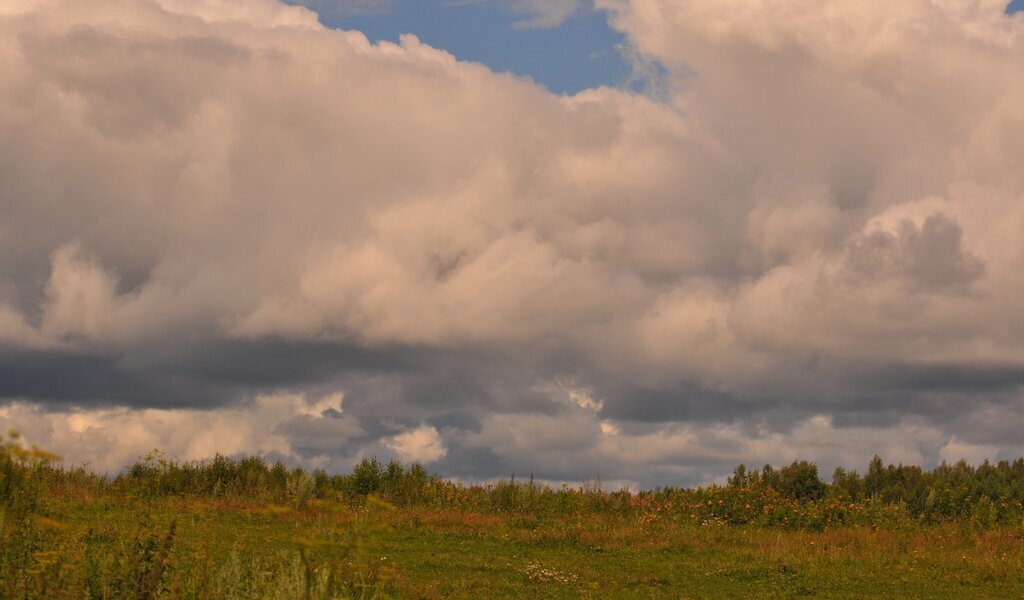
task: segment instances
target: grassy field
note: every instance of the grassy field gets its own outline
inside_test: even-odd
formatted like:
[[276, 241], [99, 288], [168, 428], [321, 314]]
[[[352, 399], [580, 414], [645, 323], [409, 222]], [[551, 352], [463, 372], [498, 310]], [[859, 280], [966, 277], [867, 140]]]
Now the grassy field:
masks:
[[55, 499], [48, 505], [49, 518], [35, 518], [33, 563], [21, 572], [3, 574], [31, 597], [137, 597], [236, 598], [373, 597], [434, 598], [462, 597], [771, 598], [814, 596], [829, 598], [1024, 598], [1024, 535], [1019, 527], [980, 531], [951, 525], [893, 531], [851, 526], [818, 532], [773, 530], [754, 526], [698, 525], [604, 515], [534, 517], [521, 514], [483, 514], [456, 509], [394, 508], [378, 500], [357, 508], [339, 502], [317, 501], [302, 509], [270, 504], [96, 497]]
[[[0, 455], [0, 598], [588, 598], [1024, 598], [1024, 530], [1013, 467], [980, 468], [955, 489], [945, 483], [945, 474], [926, 481], [921, 507], [874, 491], [870, 497], [847, 497], [841, 484], [800, 485], [790, 496], [775, 489], [770, 477], [742, 475], [726, 486], [638, 493], [601, 491], [597, 486], [551, 488], [520, 482], [465, 487], [427, 475], [422, 469], [366, 462], [349, 475], [330, 477], [251, 459], [181, 464], [150, 456], [115, 479], [53, 465], [49, 455], [8, 444]], [[941, 498], [960, 498], [962, 507]]]

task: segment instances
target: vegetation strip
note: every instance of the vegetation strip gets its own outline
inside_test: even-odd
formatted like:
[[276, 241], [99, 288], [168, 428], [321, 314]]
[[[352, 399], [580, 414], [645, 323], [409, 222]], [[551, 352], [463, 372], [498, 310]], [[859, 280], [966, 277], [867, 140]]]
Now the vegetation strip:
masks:
[[642, 492], [604, 491], [597, 485], [550, 487], [523, 480], [468, 486], [436, 478], [421, 467], [365, 460], [344, 476], [267, 464], [259, 457], [178, 463], [153, 452], [113, 480], [80, 467], [59, 467], [54, 456], [22, 447], [16, 437], [0, 444], [0, 598], [210, 598], [685, 597], [698, 598], [819, 596], [833, 598], [894, 597], [1024, 597], [1024, 462], [943, 465], [933, 471], [872, 461], [865, 475], [837, 470], [830, 485], [822, 482], [813, 463], [798, 462], [780, 469], [737, 470], [727, 485], [688, 489], [666, 488]]

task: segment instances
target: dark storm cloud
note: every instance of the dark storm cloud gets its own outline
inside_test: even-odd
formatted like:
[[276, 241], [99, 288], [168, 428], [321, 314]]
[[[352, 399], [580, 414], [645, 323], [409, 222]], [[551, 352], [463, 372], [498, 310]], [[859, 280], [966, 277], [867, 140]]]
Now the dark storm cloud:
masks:
[[157, 406], [202, 406], [231, 401], [231, 390], [187, 377], [183, 378], [165, 374], [140, 372], [124, 368], [119, 358], [68, 352], [0, 349], [0, 398], [11, 400], [21, 398], [66, 405], [93, 406], [117, 405], [142, 407]]
[[343, 344], [272, 340], [245, 342], [236, 340], [206, 339], [169, 348], [136, 348], [115, 356], [56, 350], [28, 350], [0, 346], [0, 398], [25, 398], [75, 405], [118, 405], [138, 407], [211, 407], [235, 402], [246, 395], [296, 387], [316, 387], [360, 374], [415, 372], [427, 368], [429, 351], [397, 348], [375, 349]]
[[1016, 390], [1024, 385], [1024, 365], [1014, 364], [974, 364], [966, 363], [928, 364], [896, 363], [879, 366], [871, 370], [871, 377], [864, 379], [863, 386], [869, 389], [911, 392], [950, 392], [970, 394], [983, 394], [989, 392], [1006, 392]]
[[742, 401], [730, 394], [713, 390], [703, 389], [699, 383], [683, 382], [671, 387], [662, 389], [646, 389], [642, 388], [617, 392], [613, 395], [608, 395], [602, 415], [611, 419], [652, 423], [680, 421], [702, 423], [734, 421], [749, 415], [749, 407], [745, 409]]
[[150, 359], [145, 352], [140, 358], [141, 367], [190, 377], [200, 381], [230, 386], [261, 388], [286, 387], [327, 381], [352, 373], [403, 372], [426, 368], [430, 351], [399, 347], [369, 348], [353, 344], [280, 340], [249, 341], [214, 339], [175, 348], [173, 354]]

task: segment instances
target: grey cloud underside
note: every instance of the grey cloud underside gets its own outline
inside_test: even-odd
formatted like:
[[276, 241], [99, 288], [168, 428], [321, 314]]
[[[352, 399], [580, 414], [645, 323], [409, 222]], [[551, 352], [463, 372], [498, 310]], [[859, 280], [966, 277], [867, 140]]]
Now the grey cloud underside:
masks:
[[54, 350], [29, 351], [0, 347], [0, 396], [8, 398], [24, 397], [72, 405], [118, 405], [138, 407], [157, 406], [172, 408], [208, 408], [236, 402], [254, 393], [335, 382], [352, 373], [398, 373], [426, 368], [422, 360], [414, 360], [415, 349], [369, 349], [348, 345], [279, 341], [248, 343], [235, 340], [204, 340], [173, 348], [136, 349], [113, 355]]
[[[0, 424], [23, 428], [44, 443], [105, 458], [111, 469], [156, 444], [193, 459], [216, 451], [251, 452], [340, 469], [366, 454], [429, 462], [438, 471], [470, 479], [529, 472], [552, 479], [600, 476], [649, 484], [710, 481], [738, 462], [778, 462], [800, 457], [856, 466], [877, 451], [908, 462], [1010, 455], [1023, 451], [1012, 432], [1024, 418], [1024, 244], [1024, 182], [1018, 164], [1024, 132], [1024, 21], [989, 3], [907, 3], [865, 8], [852, 0], [808, 13], [787, 0], [752, 5], [693, 0], [602, 1], [596, 4], [628, 38], [639, 76], [657, 63], [657, 100], [607, 88], [562, 97], [407, 39], [373, 46], [360, 33], [325, 30], [310, 11], [271, 0], [47, 1], [0, 7], [0, 411]], [[534, 3], [512, 3], [527, 15]]]
[[[464, 426], [473, 410], [554, 414], [562, 410], [546, 393], [529, 388], [562, 376], [588, 381], [604, 405], [601, 416], [625, 422], [727, 422], [763, 419], [765, 413], [792, 411], [796, 416], [823, 411], [836, 415], [884, 413], [890, 419], [904, 414], [952, 419], [972, 410], [970, 402], [954, 402], [952, 398], [1012, 396], [1024, 383], [1024, 366], [1015, 364], [926, 364], [835, 361], [820, 357], [790, 367], [758, 389], [728, 392], [702, 386], [699, 381], [684, 379], [653, 387], [619, 374], [615, 377], [588, 372], [580, 355], [523, 348], [515, 353], [481, 349], [473, 351], [407, 347], [367, 347], [355, 344], [277, 340], [202, 339], [182, 346], [132, 349], [116, 355], [92, 354], [80, 351], [40, 350], [0, 347], [0, 397], [24, 397], [71, 405], [118, 405], [142, 407], [207, 408], [234, 403], [256, 394], [297, 388], [346, 390], [346, 406], [366, 416], [411, 415], [412, 420], [437, 417], [438, 423]], [[935, 410], [948, 402], [948, 410]]]

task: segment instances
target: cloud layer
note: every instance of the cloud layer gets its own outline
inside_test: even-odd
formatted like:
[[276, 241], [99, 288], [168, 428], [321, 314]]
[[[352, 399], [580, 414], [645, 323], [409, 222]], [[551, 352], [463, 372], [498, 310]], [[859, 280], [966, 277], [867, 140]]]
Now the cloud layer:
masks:
[[413, 37], [372, 46], [361, 33], [325, 29], [310, 10], [269, 0], [48, 0], [0, 4], [0, 326], [0, 421], [69, 456], [114, 469], [153, 444], [189, 459], [213, 452], [259, 452], [341, 468], [365, 453], [429, 462], [445, 474], [469, 478], [535, 471], [539, 477], [629, 479], [644, 484], [714, 480], [737, 462], [777, 462], [802, 457], [858, 467], [877, 451], [894, 459], [927, 463], [946, 458], [1019, 454], [1016, 425], [1024, 421], [1024, 236], [1024, 73], [1024, 17], [1004, 15], [1005, 1], [909, 0], [877, 6], [856, 2], [645, 0], [599, 1], [641, 65], [657, 64], [656, 98], [603, 87], [564, 97], [423, 45]]

